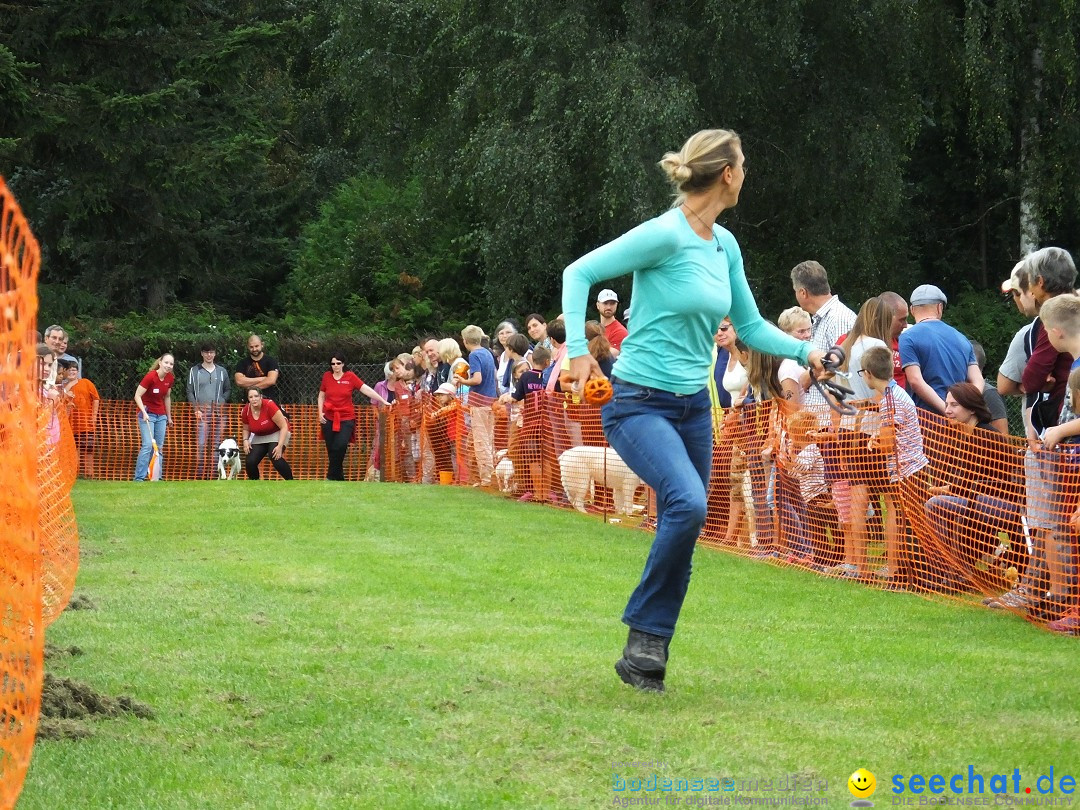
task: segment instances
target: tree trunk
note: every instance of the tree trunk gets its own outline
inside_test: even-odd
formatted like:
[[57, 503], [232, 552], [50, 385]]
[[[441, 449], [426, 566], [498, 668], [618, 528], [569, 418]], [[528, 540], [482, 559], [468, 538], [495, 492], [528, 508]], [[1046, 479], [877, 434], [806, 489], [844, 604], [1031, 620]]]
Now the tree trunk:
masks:
[[1036, 181], [1032, 165], [1032, 159], [1037, 147], [1039, 131], [1038, 110], [1041, 99], [1043, 58], [1041, 48], [1036, 46], [1032, 58], [1033, 80], [1032, 79], [1033, 101], [1030, 107], [1030, 114], [1021, 131], [1020, 202], [1020, 255], [1023, 256], [1037, 249], [1040, 240], [1038, 214], [1035, 198]]
[[146, 304], [148, 309], [153, 312], [163, 312], [169, 301], [171, 293], [167, 279], [159, 275], [153, 278], [148, 282], [146, 290]]

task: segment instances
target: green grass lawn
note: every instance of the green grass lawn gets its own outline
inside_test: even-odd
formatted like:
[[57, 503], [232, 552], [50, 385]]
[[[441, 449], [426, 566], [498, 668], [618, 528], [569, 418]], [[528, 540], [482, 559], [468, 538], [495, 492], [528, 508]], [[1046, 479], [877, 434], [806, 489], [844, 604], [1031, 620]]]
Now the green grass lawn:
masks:
[[[1005, 614], [873, 590], [701, 548], [669, 667], [666, 696], [639, 693], [620, 683], [612, 668], [626, 637], [619, 616], [643, 564], [651, 536], [570, 512], [506, 501], [475, 490], [419, 486], [265, 482], [257, 483], [79, 483], [74, 493], [84, 552], [76, 591], [90, 598], [98, 609], [64, 613], [48, 630], [50, 643], [82, 647], [84, 655], [49, 660], [49, 670], [111, 695], [127, 694], [152, 706], [155, 719], [97, 719], [91, 739], [38, 742], [19, 808], [99, 808], [610, 807], [615, 798], [658, 795], [613, 791], [614, 777], [778, 779], [793, 774], [825, 780], [832, 805], [847, 806], [846, 779], [860, 765], [878, 776], [877, 805], [888, 805], [893, 774], [1022, 773], [1027, 787], [1042, 773], [1080, 775], [1078, 645]], [[622, 762], [653, 762], [653, 767], [626, 768]]]

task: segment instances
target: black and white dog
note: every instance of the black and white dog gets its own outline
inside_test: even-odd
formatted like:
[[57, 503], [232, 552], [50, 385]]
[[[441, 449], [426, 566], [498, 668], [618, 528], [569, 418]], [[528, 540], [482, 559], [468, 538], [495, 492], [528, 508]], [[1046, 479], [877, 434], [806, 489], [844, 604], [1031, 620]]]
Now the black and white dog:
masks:
[[234, 480], [238, 478], [241, 467], [239, 448], [234, 438], [223, 439], [217, 450], [218, 458], [217, 466], [220, 480]]

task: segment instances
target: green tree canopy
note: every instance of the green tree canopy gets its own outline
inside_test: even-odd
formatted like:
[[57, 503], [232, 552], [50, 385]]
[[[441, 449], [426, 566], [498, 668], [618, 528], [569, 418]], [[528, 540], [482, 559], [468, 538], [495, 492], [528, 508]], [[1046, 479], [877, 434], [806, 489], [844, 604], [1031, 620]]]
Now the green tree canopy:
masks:
[[258, 15], [246, 4], [132, 2], [109, 4], [71, 0], [47, 0], [6, 10], [4, 45], [22, 61], [13, 77], [24, 103], [0, 113], [8, 119], [3, 129], [17, 136], [4, 142], [4, 170], [45, 245], [43, 281], [91, 289], [111, 307], [161, 306], [171, 299], [210, 300], [227, 309], [258, 309], [273, 298], [265, 293], [284, 277], [296, 220], [312, 206], [287, 126], [296, 113], [291, 97], [288, 64], [304, 30], [293, 9], [260, 4]]
[[637, 0], [518, 4], [452, 0], [205, 2], [42, 0], [12, 7], [0, 22], [0, 163], [46, 247], [45, 277], [72, 311], [205, 301], [243, 316], [267, 307], [277, 315], [340, 320], [381, 335], [433, 331], [465, 318], [486, 323], [531, 311], [558, 312], [561, 269], [575, 257], [664, 209], [671, 198], [655, 162], [699, 127], [727, 126], [741, 133], [751, 173], [739, 207], [724, 216], [740, 240], [763, 311], [771, 315], [791, 302], [787, 271], [798, 261], [815, 257], [827, 267], [835, 287], [852, 305], [887, 287], [904, 294], [929, 279], [953, 293], [994, 289], [1020, 255], [1021, 233], [1075, 250], [1080, 234], [1080, 123], [1077, 89], [1080, 20], [1073, 3], [1020, 0], [747, 0], [741, 3]]

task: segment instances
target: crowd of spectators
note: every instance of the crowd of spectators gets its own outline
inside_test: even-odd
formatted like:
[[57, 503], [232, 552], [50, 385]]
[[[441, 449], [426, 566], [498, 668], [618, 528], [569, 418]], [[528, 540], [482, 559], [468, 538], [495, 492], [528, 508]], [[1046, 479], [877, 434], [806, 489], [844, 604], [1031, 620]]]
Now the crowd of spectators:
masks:
[[[983, 378], [983, 347], [942, 320], [948, 297], [937, 285], [921, 284], [906, 299], [888, 290], [864, 302], [857, 316], [831, 289], [825, 269], [816, 262], [802, 262], [790, 273], [797, 306], [777, 318], [781, 328], [824, 349], [838, 344], [844, 351], [838, 374], [854, 392], [844, 408], [789, 362], [772, 362], [741, 346], [730, 323], [721, 324], [712, 390], [730, 397], [731, 407], [717, 434], [719, 478], [729, 488], [726, 542], [750, 548], [754, 556], [778, 556], [842, 577], [879, 581], [886, 587], [955, 591], [970, 588], [972, 581], [1005, 590], [983, 601], [989, 607], [1029, 611], [1062, 632], [1080, 632], [1077, 604], [1077, 529], [1080, 525], [1080, 465], [1071, 445], [1080, 434], [1080, 423], [1067, 396], [1070, 374], [1080, 388], [1080, 364], [1065, 343], [1076, 322], [1051, 332], [1038, 317], [1045, 303], [1061, 298], [1060, 309], [1075, 305], [1076, 270], [1070, 254], [1060, 248], [1045, 248], [1019, 262], [1001, 288], [1031, 320], [1014, 338], [995, 387]], [[1008, 440], [1008, 418], [1001, 396], [1022, 396], [1026, 449]], [[760, 403], [772, 400], [771, 422], [763, 430]]]
[[[776, 317], [780, 329], [823, 350], [840, 345], [845, 353], [837, 375], [852, 389], [857, 412], [841, 414], [800, 363], [746, 349], [728, 319], [718, 325], [711, 389], [716, 443], [710, 499], [721, 514], [723, 542], [849, 578], [880, 581], [888, 588], [960, 589], [955, 564], [972, 574], [1016, 571], [1010, 587], [985, 602], [989, 607], [1035, 611], [1063, 631], [1078, 632], [1076, 547], [1080, 513], [1080, 462], [1071, 451], [1080, 443], [1080, 409], [1069, 392], [1080, 389], [1080, 365], [1067, 345], [1071, 320], [1053, 332], [1039, 318], [1043, 306], [1060, 297], [1073, 302], [1076, 273], [1071, 256], [1060, 248], [1044, 248], [1018, 262], [1001, 289], [1031, 321], [1013, 339], [993, 385], [983, 378], [983, 347], [942, 320], [949, 298], [937, 285], [922, 284], [906, 298], [890, 290], [864, 301], [857, 314], [834, 293], [823, 265], [805, 260], [790, 271], [795, 304]], [[581, 426], [562, 409], [553, 417], [533, 394], [569, 391], [565, 326], [530, 312], [521, 332], [512, 318], [497, 324], [492, 337], [473, 324], [456, 336], [434, 337], [386, 362], [383, 379], [370, 386], [351, 371], [341, 353], [335, 352], [319, 388], [318, 411], [332, 480], [343, 480], [343, 461], [356, 431], [354, 393], [385, 407], [392, 445], [377, 440], [369, 461], [368, 479], [387, 478], [390, 468], [399, 479], [492, 486], [497, 452], [506, 448], [517, 463], [519, 498], [564, 500], [548, 466], [538, 463], [582, 442]], [[276, 401], [280, 368], [257, 334], [250, 336], [246, 355], [231, 373], [216, 363], [216, 347], [207, 343], [188, 373], [185, 392], [196, 419], [196, 478], [212, 478], [232, 386], [246, 390], [243, 426], [248, 478], [257, 478], [259, 462], [267, 455], [283, 479], [291, 477], [285, 453], [290, 433], [289, 416]], [[83, 475], [92, 477], [100, 397], [77, 357], [67, 354], [67, 331], [52, 324], [39, 345], [42, 398], [68, 405]], [[171, 417], [172, 354], [165, 354], [143, 376], [134, 395], [142, 443], [135, 464], [134, 480], [148, 479], [153, 455], [164, 446]], [[618, 317], [619, 298], [612, 289], [602, 289], [595, 299], [597, 319], [586, 324], [589, 351], [609, 376], [628, 328]], [[1026, 448], [1021, 454], [1010, 441], [1003, 397], [1022, 397]], [[924, 446], [923, 433], [930, 428], [949, 440]], [[935, 542], [919, 544], [912, 529], [924, 526]]]

